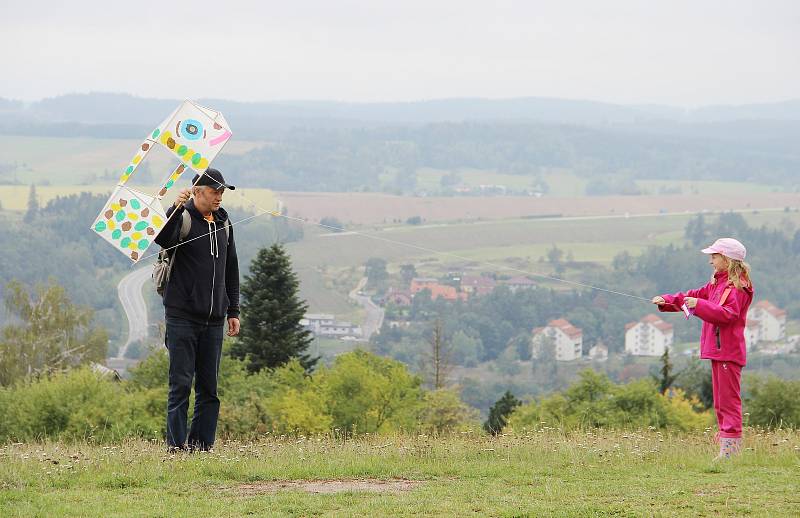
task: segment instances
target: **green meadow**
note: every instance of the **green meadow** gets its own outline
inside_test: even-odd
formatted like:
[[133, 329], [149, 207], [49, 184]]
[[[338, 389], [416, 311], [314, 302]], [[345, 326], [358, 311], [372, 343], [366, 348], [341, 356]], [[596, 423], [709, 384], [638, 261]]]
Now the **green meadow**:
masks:
[[154, 517], [237, 516], [652, 516], [797, 516], [800, 510], [797, 480], [800, 475], [800, 434], [784, 431], [765, 433], [747, 429], [744, 453], [738, 458], [717, 464], [711, 462], [715, 450], [708, 433], [670, 435], [648, 430], [575, 432], [566, 435], [552, 428], [493, 437], [475, 431], [446, 437], [412, 436], [370, 436], [355, 438], [266, 436], [255, 442], [220, 442], [212, 453], [168, 454], [160, 444], [133, 440], [113, 445], [54, 443], [6, 444], [0, 447], [0, 510], [7, 517], [108, 516]]

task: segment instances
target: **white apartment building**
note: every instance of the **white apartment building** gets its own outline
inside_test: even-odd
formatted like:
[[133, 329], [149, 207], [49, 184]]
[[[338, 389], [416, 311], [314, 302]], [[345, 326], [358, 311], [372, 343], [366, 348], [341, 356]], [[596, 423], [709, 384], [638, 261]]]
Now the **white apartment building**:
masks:
[[557, 319], [549, 322], [547, 326], [534, 329], [532, 335], [532, 352], [534, 357], [539, 357], [545, 339], [549, 338], [555, 343], [556, 361], [572, 361], [582, 357], [582, 331], [574, 326], [565, 319]]
[[786, 311], [782, 310], [771, 303], [767, 300], [762, 300], [752, 306], [748, 312], [747, 319], [759, 322], [759, 326], [758, 341], [777, 341], [785, 338], [786, 334]]
[[629, 354], [639, 356], [660, 356], [664, 353], [665, 349], [672, 347], [674, 338], [673, 325], [666, 322], [656, 315], [652, 314], [643, 317], [640, 321], [630, 323], [626, 325], [625, 339], [625, 351]]

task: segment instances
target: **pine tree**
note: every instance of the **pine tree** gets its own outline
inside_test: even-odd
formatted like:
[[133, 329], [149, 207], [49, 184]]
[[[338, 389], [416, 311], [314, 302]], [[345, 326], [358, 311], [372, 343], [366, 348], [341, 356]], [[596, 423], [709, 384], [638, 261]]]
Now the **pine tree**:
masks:
[[242, 318], [240, 336], [231, 349], [231, 357], [248, 360], [248, 370], [254, 373], [266, 368], [276, 368], [286, 363], [292, 358], [297, 358], [306, 371], [310, 371], [320, 358], [310, 356], [307, 351], [313, 339], [310, 331], [304, 329], [300, 323], [308, 308], [307, 303], [298, 297], [299, 282], [291, 266], [291, 262], [284, 248], [279, 243], [267, 248], [262, 248], [251, 264], [250, 275], [246, 276], [241, 291], [243, 299], [241, 310]]
[[504, 395], [490, 408], [488, 420], [483, 425], [486, 432], [496, 435], [500, 433], [507, 423], [507, 419], [516, 407], [523, 403], [513, 395], [510, 391], [506, 391]]
[[39, 204], [37, 195], [35, 185], [31, 184], [30, 187], [26, 213], [25, 214], [23, 220], [26, 223], [31, 223], [35, 219], [38, 214], [39, 210]]
[[659, 389], [662, 394], [665, 394], [673, 384], [677, 376], [673, 374], [673, 365], [669, 356], [669, 348], [665, 348], [663, 355], [662, 353], [661, 360], [662, 366], [660, 370], [661, 377], [659, 379]]

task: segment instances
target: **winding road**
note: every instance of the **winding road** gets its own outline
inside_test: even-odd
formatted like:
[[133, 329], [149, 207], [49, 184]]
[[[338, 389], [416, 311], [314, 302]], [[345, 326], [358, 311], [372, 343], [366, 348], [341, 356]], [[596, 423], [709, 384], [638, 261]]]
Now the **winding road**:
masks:
[[366, 341], [374, 334], [378, 333], [383, 323], [385, 310], [374, 303], [369, 296], [359, 294], [367, 282], [367, 278], [363, 277], [359, 282], [355, 288], [349, 294], [349, 298], [355, 301], [365, 309], [366, 315], [364, 323], [362, 326], [363, 337]]
[[127, 342], [119, 349], [117, 359], [125, 358], [125, 354], [130, 344], [139, 341], [145, 341], [148, 336], [148, 310], [142, 292], [144, 285], [151, 279], [152, 271], [152, 265], [148, 264], [131, 272], [122, 279], [118, 286], [118, 295], [128, 320], [129, 330]]

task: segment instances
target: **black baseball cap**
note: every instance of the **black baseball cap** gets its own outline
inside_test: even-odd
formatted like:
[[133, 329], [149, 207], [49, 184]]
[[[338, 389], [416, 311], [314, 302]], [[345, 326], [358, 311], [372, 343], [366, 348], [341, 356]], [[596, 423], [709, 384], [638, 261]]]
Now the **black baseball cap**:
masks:
[[210, 186], [215, 189], [228, 188], [226, 189], [235, 190], [235, 186], [226, 183], [222, 174], [219, 170], [213, 168], [209, 168], [201, 175], [195, 175], [192, 182], [193, 186]]

